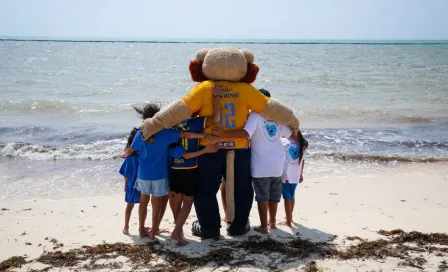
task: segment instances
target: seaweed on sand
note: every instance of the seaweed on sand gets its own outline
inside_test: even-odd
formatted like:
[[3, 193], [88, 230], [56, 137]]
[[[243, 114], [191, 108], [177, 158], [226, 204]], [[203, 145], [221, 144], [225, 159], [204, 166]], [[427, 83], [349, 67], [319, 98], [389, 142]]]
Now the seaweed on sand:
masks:
[[25, 257], [21, 256], [14, 256], [0, 263], [0, 271], [5, 271], [9, 269], [15, 268], [19, 268], [23, 265], [27, 263]]
[[[352, 240], [359, 240], [358, 244], [351, 245], [344, 250], [337, 250], [331, 242], [315, 242], [304, 240], [297, 236], [288, 241], [280, 241], [269, 238], [262, 238], [258, 236], [250, 236], [242, 241], [224, 241], [210, 247], [210, 251], [204, 255], [197, 257], [190, 257], [180, 253], [172, 251], [158, 241], [142, 245], [120, 243], [110, 244], [105, 243], [93, 246], [86, 246], [68, 251], [56, 251], [43, 253], [36, 261], [46, 264], [52, 267], [76, 267], [84, 270], [113, 269], [119, 269], [123, 266], [123, 262], [118, 262], [115, 258], [122, 256], [126, 258], [125, 262], [134, 269], [142, 268], [162, 272], [172, 272], [193, 271], [206, 265], [219, 266], [228, 266], [230, 270], [243, 265], [249, 265], [261, 268], [269, 268], [273, 270], [279, 270], [280, 264], [302, 261], [311, 261], [316, 259], [335, 258], [342, 260], [355, 259], [384, 259], [389, 257], [398, 258], [402, 266], [418, 267], [422, 270], [427, 261], [422, 257], [416, 257], [414, 253], [437, 253], [448, 252], [448, 235], [440, 233], [425, 234], [418, 232], [405, 232], [401, 230], [379, 231], [385, 238], [369, 241], [357, 237]], [[312, 262], [305, 267], [306, 271], [318, 271], [316, 264]], [[249, 254], [259, 254], [265, 256], [271, 263], [265, 264], [266, 258], [258, 259]], [[439, 270], [446, 271], [446, 264], [442, 263]], [[4, 267], [11, 259], [1, 263], [0, 267]], [[26, 263], [25, 259], [16, 259], [21, 262]]]

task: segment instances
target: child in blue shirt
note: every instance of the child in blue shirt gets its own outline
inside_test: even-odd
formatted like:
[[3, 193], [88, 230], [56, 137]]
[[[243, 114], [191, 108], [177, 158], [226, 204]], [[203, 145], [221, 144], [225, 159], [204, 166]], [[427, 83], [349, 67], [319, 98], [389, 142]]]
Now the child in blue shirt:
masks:
[[[183, 227], [191, 209], [199, 178], [198, 165], [198, 157], [204, 154], [217, 152], [219, 149], [218, 145], [209, 145], [199, 151], [199, 139], [182, 139], [181, 143], [170, 149], [171, 154], [170, 188], [172, 197], [170, 202], [175, 222], [175, 227], [170, 237], [181, 245], [185, 245], [189, 242], [183, 237]], [[190, 118], [183, 121], [176, 126], [180, 130], [188, 132], [201, 132], [207, 127], [217, 124], [219, 121], [219, 104], [221, 99], [218, 95], [213, 97], [214, 108], [213, 117], [199, 117], [195, 114]]]
[[[137, 153], [134, 153], [125, 159], [119, 171], [119, 173], [124, 177], [125, 187], [124, 185], [125, 197], [125, 201], [127, 204], [125, 212], [125, 225], [123, 229], [123, 234], [129, 234], [129, 223], [131, 214], [135, 203], [139, 203], [140, 197], [140, 193], [137, 189], [133, 188], [137, 178], [137, 174], [139, 166], [139, 157]], [[137, 132], [137, 129], [134, 128], [130, 134], [128, 138], [125, 150], [126, 150], [130, 147]]]
[[[168, 147], [172, 144], [178, 142], [180, 138], [185, 138], [194, 139], [203, 138], [213, 140], [212, 136], [207, 137], [207, 135], [202, 133], [192, 133], [180, 131], [176, 129], [164, 129], [151, 137], [150, 143], [146, 142], [143, 138], [141, 131], [138, 131], [131, 145], [121, 157], [125, 158], [137, 151], [139, 152], [140, 163], [137, 180], [135, 186], [141, 193], [139, 212], [139, 231], [141, 237], [148, 236], [152, 241], [158, 232], [162, 214], [162, 197], [167, 195], [169, 191], [169, 187], [167, 178], [168, 174]], [[160, 110], [157, 104], [147, 104], [143, 110], [136, 110], [142, 114], [143, 119], [151, 118]], [[145, 222], [147, 215], [147, 206], [150, 200], [152, 205], [152, 227], [149, 232], [145, 228]]]

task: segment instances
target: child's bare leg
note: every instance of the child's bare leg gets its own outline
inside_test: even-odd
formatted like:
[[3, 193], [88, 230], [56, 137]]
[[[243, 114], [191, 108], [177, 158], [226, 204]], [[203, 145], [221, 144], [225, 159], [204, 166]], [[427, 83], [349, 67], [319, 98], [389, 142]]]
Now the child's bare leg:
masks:
[[182, 193], [174, 193], [173, 208], [173, 212], [175, 223], [177, 222], [179, 214], [181, 210], [182, 205], [183, 195]]
[[188, 243], [181, 234], [183, 233], [182, 229], [190, 213], [192, 207], [193, 201], [193, 197], [183, 195], [183, 202], [182, 207], [179, 213], [176, 221], [176, 225], [171, 235], [171, 238], [179, 242], [179, 244], [184, 245]]
[[278, 203], [269, 201], [268, 203], [269, 217], [269, 227], [272, 229], [276, 229], [276, 218]]
[[160, 230], [159, 226], [160, 226], [162, 220], [166, 210], [169, 198], [169, 197], [168, 193], [167, 195], [161, 197], [161, 208], [159, 218], [159, 222], [158, 222], [156, 235], [158, 235], [167, 230]]
[[291, 227], [292, 227], [292, 215], [291, 204], [292, 200], [290, 199], [284, 199], [285, 212], [286, 216], [286, 221], [281, 223], [283, 224], [281, 225], [285, 225]]
[[134, 207], [134, 204], [132, 203], [128, 203], [126, 207], [125, 214], [125, 225], [123, 229], [123, 233], [127, 235], [128, 233], [129, 235], [129, 223], [132, 211]]
[[174, 222], [175, 225], [176, 219], [175, 221], [176, 216], [175, 218], [174, 208], [174, 204], [175, 194], [176, 196], [175, 192], [171, 191], [169, 193], [169, 202], [170, 208], [173, 214]]
[[259, 213], [260, 221], [261, 225], [257, 227], [254, 227], [254, 230], [260, 233], [264, 234], [268, 234], [267, 224], [268, 210], [268, 201], [259, 201], [261, 202], [257, 202]]
[[162, 197], [158, 197], [152, 196], [151, 202], [152, 206], [152, 228], [149, 234], [149, 236], [151, 240], [155, 239], [155, 235], [157, 234], [158, 230], [159, 218], [161, 214], [162, 202]]
[[293, 222], [293, 215], [292, 217], [293, 213], [295, 204], [295, 199], [293, 199], [295, 198], [291, 199], [291, 205], [290, 203], [291, 207], [291, 222]]
[[145, 229], [145, 223], [147, 215], [147, 207], [149, 203], [150, 199], [150, 197], [149, 195], [141, 194], [139, 208], [139, 229], [140, 237], [148, 236], [148, 231], [149, 230]]
[[222, 180], [220, 188], [222, 201], [224, 212], [225, 217], [224, 217], [223, 221], [226, 222], [228, 222], [227, 215], [226, 195], [226, 182]]

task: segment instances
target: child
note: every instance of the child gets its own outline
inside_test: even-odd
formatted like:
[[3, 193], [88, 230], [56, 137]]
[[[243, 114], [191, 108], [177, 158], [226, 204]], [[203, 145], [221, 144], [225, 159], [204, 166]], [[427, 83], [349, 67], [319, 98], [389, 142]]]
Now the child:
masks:
[[[213, 134], [218, 136], [231, 137], [249, 137], [251, 141], [250, 143], [251, 153], [251, 167], [252, 181], [257, 201], [261, 225], [253, 229], [263, 234], [268, 234], [268, 211], [269, 213], [269, 226], [272, 230], [276, 228], [276, 215], [278, 203], [280, 202], [282, 189], [282, 180], [281, 178], [283, 171], [285, 155], [281, 140], [281, 137], [290, 137], [293, 131], [288, 127], [271, 120], [267, 120], [257, 113], [251, 112], [243, 130], [231, 131], [224, 132], [219, 129], [215, 129]], [[270, 97], [270, 93], [263, 89], [259, 89], [265, 96]]]
[[[129, 224], [131, 213], [134, 207], [134, 203], [139, 203], [140, 197], [140, 192], [133, 187], [137, 178], [137, 174], [139, 165], [139, 158], [137, 153], [134, 153], [126, 158], [123, 163], [119, 171], [120, 174], [124, 176], [124, 180], [125, 184], [124, 188], [125, 194], [125, 201], [127, 204], [125, 212], [125, 225], [123, 229], [123, 234], [129, 234]], [[132, 142], [138, 130], [134, 128], [131, 132], [128, 138], [125, 150], [130, 148]]]
[[[172, 202], [170, 203], [175, 221], [175, 227], [170, 237], [179, 242], [180, 245], [185, 245], [188, 243], [183, 236], [182, 228], [191, 210], [196, 189], [196, 185], [199, 179], [198, 166], [198, 162], [197, 157], [203, 154], [217, 152], [219, 148], [218, 145], [209, 145], [199, 151], [199, 139], [182, 139], [180, 144], [171, 149], [171, 154], [173, 159], [171, 163], [170, 182], [170, 186], [172, 194]], [[181, 122], [176, 127], [182, 131], [200, 133], [207, 127], [219, 124], [219, 119], [222, 88], [218, 83], [213, 89], [213, 113], [212, 117], [197, 117], [195, 112], [192, 117]]]
[[[125, 158], [137, 151], [139, 152], [140, 164], [138, 171], [138, 177], [135, 186], [141, 193], [139, 212], [139, 231], [141, 237], [148, 236], [152, 241], [158, 232], [162, 214], [162, 197], [167, 195], [169, 191], [167, 178], [168, 174], [167, 164], [168, 158], [168, 146], [178, 142], [180, 138], [208, 138], [206, 134], [201, 134], [184, 132], [174, 129], [164, 129], [153, 136], [148, 140], [150, 143], [146, 142], [143, 138], [141, 131], [138, 131], [131, 145], [121, 157]], [[136, 111], [142, 114], [143, 119], [151, 118], [159, 111], [159, 107], [154, 104], [148, 104], [142, 111], [138, 110]], [[145, 222], [147, 215], [147, 206], [150, 200], [152, 205], [152, 229], [148, 232], [145, 228]]]
[[286, 220], [283, 224], [287, 226], [292, 227], [293, 220], [292, 216], [295, 203], [295, 199], [294, 197], [297, 184], [303, 182], [303, 169], [305, 164], [306, 154], [308, 146], [308, 142], [304, 138], [299, 130], [299, 142], [292, 139], [282, 139], [282, 141], [286, 155], [286, 158], [284, 164], [284, 172], [282, 178], [282, 194], [284, 199], [284, 203], [286, 216]]

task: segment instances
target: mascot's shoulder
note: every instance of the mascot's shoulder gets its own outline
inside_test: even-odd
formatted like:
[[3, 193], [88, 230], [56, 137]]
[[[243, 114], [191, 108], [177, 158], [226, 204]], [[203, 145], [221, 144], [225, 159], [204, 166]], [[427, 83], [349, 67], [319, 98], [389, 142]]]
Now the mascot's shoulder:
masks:
[[211, 80], [205, 80], [207, 81], [203, 81], [197, 84], [196, 87], [203, 88], [213, 88], [213, 87], [215, 84], [215, 82]]

